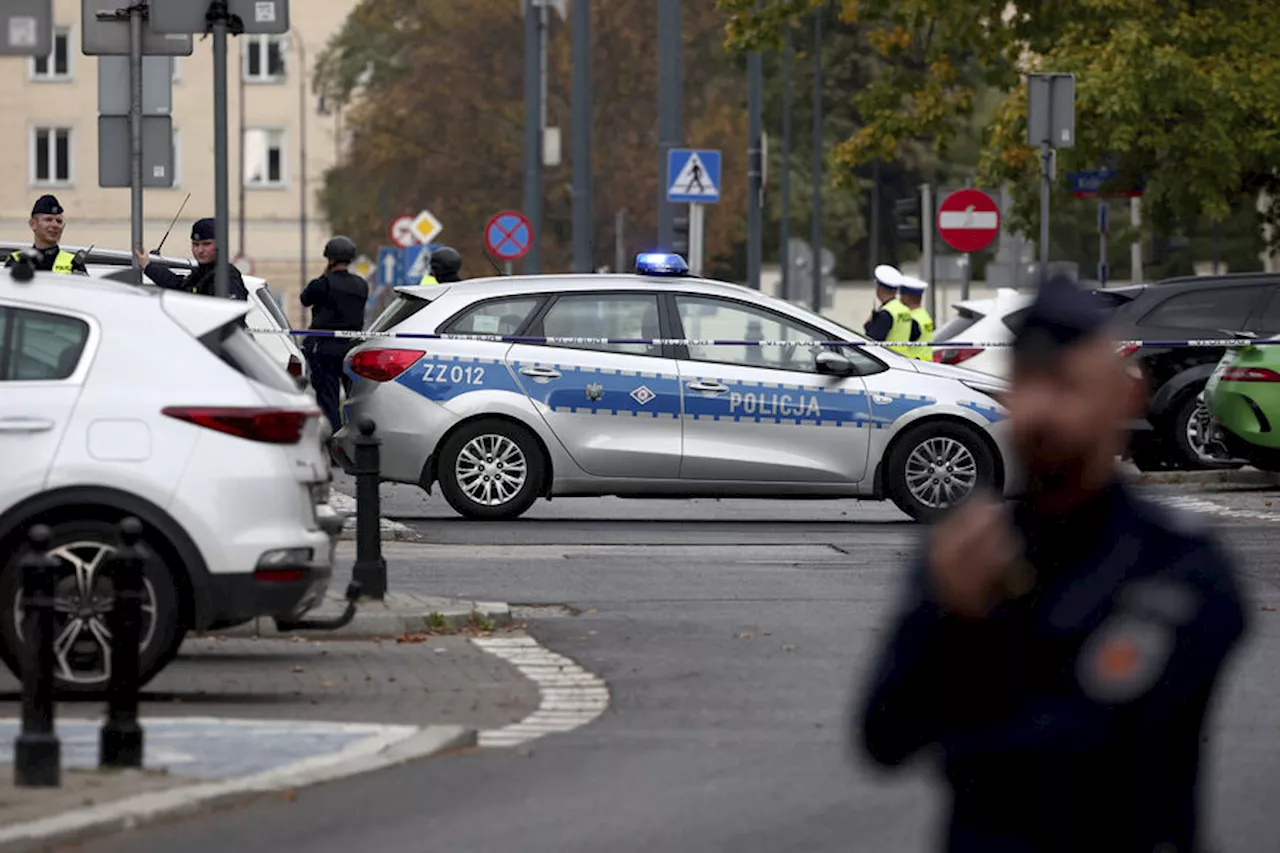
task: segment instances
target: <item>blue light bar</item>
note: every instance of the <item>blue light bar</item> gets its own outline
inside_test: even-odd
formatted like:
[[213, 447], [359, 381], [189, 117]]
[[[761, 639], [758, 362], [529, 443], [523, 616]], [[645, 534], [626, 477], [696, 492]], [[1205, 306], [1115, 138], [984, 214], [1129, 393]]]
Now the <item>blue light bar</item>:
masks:
[[670, 276], [675, 277], [688, 275], [689, 269], [684, 259], [679, 254], [657, 253], [641, 253], [636, 258], [635, 269], [637, 274], [653, 276]]

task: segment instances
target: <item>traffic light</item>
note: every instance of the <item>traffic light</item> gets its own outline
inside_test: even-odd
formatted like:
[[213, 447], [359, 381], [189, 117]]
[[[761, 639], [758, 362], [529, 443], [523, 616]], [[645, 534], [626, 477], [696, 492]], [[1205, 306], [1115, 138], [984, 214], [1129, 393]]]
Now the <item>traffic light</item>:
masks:
[[914, 244], [922, 248], [921, 207], [919, 196], [911, 198], [895, 200], [894, 209], [896, 232], [900, 240]]
[[673, 240], [672, 251], [687, 258], [689, 250], [689, 240], [690, 222], [687, 216], [678, 216], [673, 218], [673, 229], [674, 235]]

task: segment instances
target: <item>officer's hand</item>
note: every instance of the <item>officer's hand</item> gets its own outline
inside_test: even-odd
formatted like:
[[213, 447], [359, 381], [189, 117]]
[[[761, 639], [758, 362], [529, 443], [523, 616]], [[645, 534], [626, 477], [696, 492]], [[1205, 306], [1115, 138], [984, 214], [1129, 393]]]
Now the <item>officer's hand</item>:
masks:
[[134, 251], [135, 257], [141, 267], [146, 267], [149, 263], [149, 256], [145, 253], [136, 249]]
[[1002, 590], [1020, 555], [1019, 541], [1003, 504], [992, 496], [976, 495], [948, 515], [936, 528], [929, 549], [929, 574], [938, 603], [946, 610], [966, 618], [979, 619], [987, 616], [1003, 596]]

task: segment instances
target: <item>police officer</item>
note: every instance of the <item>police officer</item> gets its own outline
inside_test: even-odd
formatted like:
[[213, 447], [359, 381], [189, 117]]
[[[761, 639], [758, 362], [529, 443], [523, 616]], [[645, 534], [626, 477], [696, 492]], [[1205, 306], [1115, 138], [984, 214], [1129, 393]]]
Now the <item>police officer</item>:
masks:
[[[65, 274], [88, 274], [83, 256], [79, 253], [74, 254], [61, 249], [59, 243], [65, 227], [64, 210], [54, 195], [47, 194], [40, 197], [33, 206], [29, 223], [33, 236], [33, 248], [37, 256], [34, 267], [37, 271], [49, 271]], [[22, 253], [15, 251], [6, 258], [5, 266], [10, 267], [20, 259]]]
[[[906, 342], [911, 340], [911, 321], [910, 311], [898, 297], [898, 291], [903, 279], [902, 273], [891, 265], [878, 265], [873, 272], [876, 282], [876, 297], [878, 306], [864, 326], [865, 333], [872, 340], [887, 342]], [[902, 355], [912, 355], [912, 347], [889, 347]]]
[[[904, 276], [899, 288], [899, 298], [909, 311], [912, 322], [910, 341], [930, 344], [934, 339], [934, 322], [927, 310], [922, 305], [922, 296], [928, 288], [928, 283], [919, 278]], [[919, 360], [931, 361], [933, 357], [931, 348], [922, 346], [910, 348], [908, 355]]]
[[[148, 254], [135, 250], [135, 254], [146, 275], [160, 287], [202, 295], [216, 296], [216, 268], [219, 248], [216, 242], [215, 218], [202, 218], [193, 223], [191, 234], [191, 244], [192, 254], [198, 265], [195, 271], [184, 277], [157, 263], [150, 262]], [[233, 299], [248, 300], [248, 292], [240, 272], [234, 265], [229, 265], [228, 296]]]
[[1061, 852], [1189, 853], [1199, 849], [1196, 790], [1205, 715], [1224, 663], [1246, 632], [1245, 611], [1230, 559], [1207, 531], [1144, 499], [1118, 479], [1114, 461], [1124, 445], [1123, 426], [1143, 405], [1141, 382], [1116, 355], [1095, 305], [1071, 280], [1057, 277], [1045, 283], [1014, 340], [1008, 426], [1029, 473], [1026, 496], [1009, 507], [986, 495], [962, 504], [940, 522], [919, 557], [871, 681], [860, 723], [862, 746], [877, 763], [896, 767], [926, 747], [934, 747], [951, 792], [951, 816], [940, 848], [954, 853]]
[[[324, 274], [308, 283], [300, 296], [303, 307], [311, 309], [311, 330], [362, 331], [366, 305], [369, 295], [369, 286], [365, 279], [347, 270], [358, 254], [356, 243], [344, 236], [335, 236], [325, 245], [324, 254], [327, 264]], [[343, 338], [309, 336], [304, 343], [304, 350], [311, 369], [311, 380], [320, 406], [335, 433], [341, 428], [339, 393], [345, 355], [357, 341]]]
[[429, 270], [418, 283], [422, 286], [462, 281], [458, 274], [462, 264], [462, 259], [460, 255], [454, 248], [447, 246], [442, 246], [430, 253]]

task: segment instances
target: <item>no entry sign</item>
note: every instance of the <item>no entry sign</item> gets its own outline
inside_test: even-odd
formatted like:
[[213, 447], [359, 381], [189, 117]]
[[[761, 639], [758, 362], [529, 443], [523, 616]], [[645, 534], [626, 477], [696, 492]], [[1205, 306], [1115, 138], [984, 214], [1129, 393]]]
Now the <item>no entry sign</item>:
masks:
[[533, 237], [532, 227], [527, 218], [520, 212], [507, 210], [496, 214], [486, 224], [484, 234], [487, 248], [496, 258], [506, 261], [513, 261], [524, 257], [530, 249]]
[[939, 207], [937, 227], [939, 234], [946, 244], [957, 251], [966, 253], [979, 251], [989, 246], [998, 236], [1000, 225], [1000, 212], [996, 201], [982, 191], [975, 189], [963, 189], [952, 193], [943, 200]]

